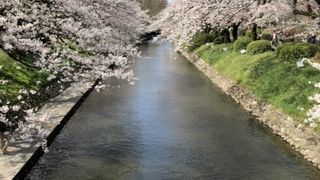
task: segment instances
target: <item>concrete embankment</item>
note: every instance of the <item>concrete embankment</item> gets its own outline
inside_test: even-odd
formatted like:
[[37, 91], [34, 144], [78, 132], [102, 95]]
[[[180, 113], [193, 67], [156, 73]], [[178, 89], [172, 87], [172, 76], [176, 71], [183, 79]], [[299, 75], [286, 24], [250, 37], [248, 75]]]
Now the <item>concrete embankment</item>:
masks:
[[228, 78], [224, 76], [219, 73], [211, 66], [204, 61], [193, 54], [188, 53], [184, 51], [178, 51], [191, 62], [211, 80], [214, 84], [220, 88], [227, 94], [231, 96], [236, 102], [240, 104], [248, 111], [252, 113], [258, 120], [272, 129], [274, 133], [281, 137], [288, 143], [297, 151], [302, 154], [305, 159], [310, 162], [320, 170], [320, 134], [313, 129], [302, 124], [290, 117], [271, 105], [257, 98], [252, 92], [245, 88], [237, 84]]
[[[92, 91], [98, 82], [83, 85], [72, 85], [58, 96], [54, 98], [48, 103], [41, 108], [36, 114], [36, 124], [40, 123], [42, 127], [51, 132], [46, 139], [48, 147], [59, 133], [63, 127]], [[5, 155], [0, 156], [0, 180], [19, 179], [23, 179], [32, 167], [43, 154], [42, 144], [42, 140], [38, 139], [31, 142], [26, 140], [24, 141], [18, 141], [10, 144], [8, 149], [9, 153]], [[48, 119], [44, 122], [41, 121], [44, 115], [48, 115]]]

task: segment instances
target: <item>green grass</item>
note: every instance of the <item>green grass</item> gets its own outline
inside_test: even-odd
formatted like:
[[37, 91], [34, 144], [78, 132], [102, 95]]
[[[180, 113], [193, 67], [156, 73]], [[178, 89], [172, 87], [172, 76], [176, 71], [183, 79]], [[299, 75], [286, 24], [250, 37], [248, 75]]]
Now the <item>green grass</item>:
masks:
[[[23, 52], [16, 52], [12, 57], [2, 50], [0, 48], [0, 66], [3, 66], [0, 70], [0, 80], [8, 80], [8, 83], [4, 84], [5, 85], [0, 84], [0, 99], [5, 102], [11, 102], [15, 101], [17, 96], [20, 89], [32, 90], [38, 90], [47, 85], [48, 83], [47, 81], [48, 73], [44, 72], [40, 72], [40, 69], [36, 68], [33, 64], [34, 60], [32, 56], [27, 54]], [[90, 55], [75, 44], [67, 40], [65, 45], [74, 50], [78, 52], [83, 57], [87, 57]], [[57, 48], [64, 48], [63, 45], [57, 45]], [[65, 60], [65, 63], [72, 63], [68, 60]], [[40, 80], [40, 84], [36, 83]]]
[[[273, 105], [297, 120], [303, 121], [305, 118], [306, 111], [312, 107], [314, 103], [307, 99], [316, 93], [319, 93], [319, 89], [315, 88], [313, 84], [320, 81], [320, 71], [317, 70], [309, 66], [299, 69], [294, 62], [287, 62], [277, 58], [274, 52], [270, 52], [254, 55], [243, 55], [231, 49], [231, 44], [222, 44], [217, 46], [209, 45], [203, 45], [194, 52], [209, 64], [213, 66], [217, 71], [253, 91], [254, 94]], [[226, 51], [223, 49], [225, 48], [229, 49]], [[308, 83], [312, 81], [312, 85]]]
[[[8, 83], [4, 84], [5, 85], [0, 84], [0, 97], [4, 102], [8, 101], [12, 102], [18, 95], [19, 89], [25, 89], [29, 90], [32, 89], [37, 90], [46, 83], [47, 73], [38, 71], [40, 70], [38, 69], [27, 65], [27, 63], [22, 63], [12, 58], [6, 53], [2, 50], [0, 50], [0, 66], [2, 66], [0, 73], [0, 80], [8, 80]], [[31, 60], [28, 56], [27, 62], [31, 62]], [[41, 82], [41, 84], [37, 84], [37, 80]]]
[[[245, 79], [248, 74], [247, 68], [256, 62], [266, 58], [272, 56], [273, 53], [271, 52], [255, 55], [243, 55], [239, 53], [232, 50], [231, 48], [231, 44], [222, 44], [221, 45], [211, 46], [209, 45], [205, 45], [196, 50], [195, 53], [211, 65], [219, 72], [234, 80], [238, 82], [240, 82]], [[227, 49], [226, 51], [223, 49]]]
[[[265, 100], [266, 100], [275, 106], [282, 109], [285, 112], [299, 120], [303, 120], [305, 117], [306, 111], [312, 107], [314, 103], [307, 98], [320, 91], [312, 85], [320, 79], [320, 75], [319, 71], [311, 67], [306, 67], [302, 69], [298, 69], [294, 64], [279, 63], [274, 65], [273, 65], [271, 69], [265, 71], [261, 76], [256, 79], [248, 79], [252, 82], [247, 82], [247, 86], [251, 88], [256, 95]], [[314, 83], [310, 84], [309, 85], [309, 81]]]

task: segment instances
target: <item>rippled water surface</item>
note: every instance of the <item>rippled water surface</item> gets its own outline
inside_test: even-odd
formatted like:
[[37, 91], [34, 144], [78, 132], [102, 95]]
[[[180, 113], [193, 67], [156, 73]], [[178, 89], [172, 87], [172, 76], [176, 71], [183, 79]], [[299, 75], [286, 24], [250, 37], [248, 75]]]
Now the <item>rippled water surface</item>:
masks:
[[169, 43], [149, 44], [142, 46], [142, 53], [152, 59], [137, 61], [135, 69], [139, 80], [134, 87], [118, 80], [112, 80], [112, 85], [121, 85], [121, 88], [111, 88], [100, 93], [93, 92], [50, 147], [50, 153], [46, 154], [34, 168], [28, 179], [64, 180], [83, 179], [137, 179], [155, 180], [160, 179], [249, 179], [281, 179], [286, 180], [319, 179], [320, 173], [314, 168], [304, 161], [277, 137], [273, 135], [260, 124], [250, 118], [249, 114], [218, 89], [190, 63], [173, 51], [173, 47]]

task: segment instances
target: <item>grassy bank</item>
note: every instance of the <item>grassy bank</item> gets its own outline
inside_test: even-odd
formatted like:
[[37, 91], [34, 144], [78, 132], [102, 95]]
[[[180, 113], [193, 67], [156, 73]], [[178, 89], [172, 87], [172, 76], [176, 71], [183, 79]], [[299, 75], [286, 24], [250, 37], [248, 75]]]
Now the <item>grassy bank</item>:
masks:
[[295, 61], [286, 61], [278, 57], [275, 52], [269, 51], [259, 54], [252, 55], [246, 54], [242, 54], [238, 51], [233, 50], [232, 44], [224, 44], [216, 45], [208, 44], [202, 46], [194, 51], [196, 54], [209, 64], [213, 66], [218, 72], [230, 78], [249, 89], [257, 96], [273, 105], [292, 117], [302, 122], [305, 118], [308, 110], [313, 107], [314, 103], [307, 98], [319, 92], [319, 89], [314, 87], [314, 83], [319, 82], [320, 78], [320, 71], [308, 65], [302, 68], [298, 68]]
[[19, 94], [19, 89], [25, 89], [29, 91], [32, 90], [38, 90], [42, 87], [46, 85], [47, 81], [48, 74], [41, 72], [35, 67], [33, 67], [31, 63], [32, 61], [29, 57], [20, 58], [19, 61], [9, 56], [7, 53], [0, 49], [0, 82], [3, 81], [0, 84], [0, 99], [4, 102], [10, 102], [14, 101]]

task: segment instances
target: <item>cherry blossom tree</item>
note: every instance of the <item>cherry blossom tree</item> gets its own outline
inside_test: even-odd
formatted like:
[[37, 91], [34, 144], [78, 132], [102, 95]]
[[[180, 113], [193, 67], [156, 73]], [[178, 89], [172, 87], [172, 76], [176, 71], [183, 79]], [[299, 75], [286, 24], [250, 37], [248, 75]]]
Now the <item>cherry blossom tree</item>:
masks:
[[308, 28], [301, 32], [305, 34], [311, 29], [317, 29], [319, 25], [317, 17], [319, 16], [319, 4], [314, 0], [254, 0], [206, 0], [174, 0], [167, 9], [158, 16], [158, 20], [154, 24], [153, 28], [160, 28], [163, 35], [174, 41], [177, 46], [181, 46], [187, 43], [196, 33], [205, 29], [207, 25], [218, 31], [224, 35], [225, 39], [229, 40], [230, 32], [228, 31], [232, 30], [233, 39], [237, 40], [239, 25], [243, 28], [252, 28], [253, 39], [258, 39], [257, 32], [258, 27], [265, 28], [271, 28], [276, 26], [282, 28], [290, 25], [295, 26], [304, 26], [309, 23]]
[[[224, 36], [225, 42], [231, 42], [230, 30], [234, 41], [238, 38], [238, 29], [251, 29], [252, 33], [252, 40], [258, 40], [258, 28], [265, 29], [276, 32], [281, 32], [282, 36], [282, 40], [290, 39], [291, 40], [305, 41], [310, 35], [320, 38], [320, 30], [319, 32], [320, 23], [319, 8], [320, 0], [173, 0], [169, 6], [158, 16], [156, 21], [151, 25], [152, 29], [161, 29], [162, 35], [174, 43], [178, 49], [184, 48], [192, 39], [197, 33], [202, 32], [208, 33], [208, 27]], [[309, 98], [316, 103], [315, 107], [308, 111], [306, 121], [310, 126], [315, 127], [320, 121], [320, 112], [319, 99], [320, 95], [317, 94]], [[319, 69], [319, 64], [309, 61], [310, 65]], [[315, 87], [320, 88], [319, 83], [315, 83]]]
[[[77, 83], [82, 83], [91, 82], [99, 79], [103, 80], [110, 77], [115, 77], [125, 79], [134, 84], [134, 77], [132, 69], [132, 57], [139, 55], [136, 46], [150, 21], [148, 15], [142, 10], [137, 2], [133, 0], [0, 0], [0, 48], [13, 55], [18, 52], [23, 52], [32, 55], [35, 60], [34, 65], [44, 71], [51, 73], [47, 80], [58, 79], [58, 82], [62, 84], [60, 88], [64, 88], [63, 84], [72, 82]], [[22, 97], [38, 93], [33, 90], [21, 89], [18, 96], [15, 104], [4, 102], [0, 99], [0, 121], [7, 123], [10, 126], [16, 127], [22, 138], [30, 138], [32, 133], [45, 134], [41, 127], [30, 124], [30, 118], [35, 109], [25, 109], [24, 102]], [[9, 116], [9, 112], [23, 111], [26, 116], [20, 119], [23, 121], [13, 121]]]

